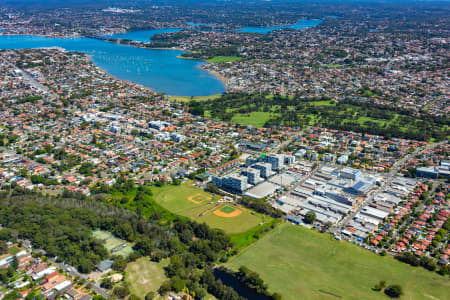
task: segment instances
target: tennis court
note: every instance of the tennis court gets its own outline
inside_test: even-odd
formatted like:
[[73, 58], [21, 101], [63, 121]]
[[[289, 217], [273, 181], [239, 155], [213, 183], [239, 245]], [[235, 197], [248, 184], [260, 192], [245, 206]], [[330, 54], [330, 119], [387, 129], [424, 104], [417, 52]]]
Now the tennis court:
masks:
[[106, 231], [99, 230], [95, 230], [93, 233], [94, 237], [104, 242], [105, 247], [111, 255], [118, 255], [124, 257], [128, 257], [129, 254], [133, 252], [132, 246], [125, 241], [116, 237], [110, 233]]
[[95, 238], [96, 238], [103, 241], [104, 240], [105, 240], [111, 237], [112, 235], [108, 232], [100, 230], [95, 230], [93, 233]]

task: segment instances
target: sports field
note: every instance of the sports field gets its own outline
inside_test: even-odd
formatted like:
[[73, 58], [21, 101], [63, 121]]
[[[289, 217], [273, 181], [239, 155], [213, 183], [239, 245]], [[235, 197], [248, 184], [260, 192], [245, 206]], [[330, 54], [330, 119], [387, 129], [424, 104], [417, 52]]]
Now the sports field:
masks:
[[284, 223], [268, 233], [231, 260], [225, 265], [235, 270], [244, 265], [259, 273], [268, 285], [271, 292], [280, 292], [285, 300], [310, 299], [338, 299], [338, 295], [345, 299], [389, 299], [381, 292], [375, 292], [370, 289], [381, 280], [385, 280], [389, 284], [400, 284], [406, 294], [400, 299], [423, 299], [440, 300], [449, 299], [450, 283], [448, 276], [444, 277], [419, 267], [413, 267], [395, 260], [391, 257], [382, 257], [345, 241], [337, 241], [327, 235], [299, 226]]
[[[214, 200], [212, 195], [193, 185], [193, 181], [187, 181], [178, 186], [170, 185], [152, 188], [153, 197], [156, 202], [173, 213], [189, 217], [194, 220], [207, 223], [210, 227], [222, 229], [228, 233], [239, 233], [244, 232], [256, 226], [261, 223], [263, 217], [259, 214], [253, 213], [242, 207], [224, 203], [222, 204], [218, 203], [219, 198], [217, 195]], [[266, 221], [270, 220], [266, 216]]]
[[158, 263], [150, 261], [148, 257], [143, 257], [135, 262], [128, 264], [125, 270], [125, 279], [130, 285], [130, 289], [132, 293], [138, 296], [143, 299], [148, 292], [152, 291], [157, 292], [162, 283], [167, 279], [164, 272], [164, 267], [168, 265], [168, 260], [164, 260]]
[[237, 209], [233, 208], [233, 206], [229, 205], [225, 205], [223, 206], [218, 210], [224, 213], [225, 214], [230, 214], [234, 213]]
[[231, 234], [244, 232], [254, 227], [259, 225], [263, 220], [262, 216], [258, 214], [252, 215], [249, 211], [242, 207], [236, 208], [230, 213], [224, 213], [222, 210], [224, 205], [222, 204], [206, 214], [196, 219], [199, 222], [203, 222], [207, 223], [210, 227], [222, 229], [226, 232]]
[[105, 247], [111, 255], [119, 255], [126, 258], [130, 254], [133, 252], [132, 246], [125, 242], [125, 241], [114, 236], [110, 233], [106, 231], [98, 230], [94, 231], [93, 232], [94, 237], [102, 241], [103, 241]]

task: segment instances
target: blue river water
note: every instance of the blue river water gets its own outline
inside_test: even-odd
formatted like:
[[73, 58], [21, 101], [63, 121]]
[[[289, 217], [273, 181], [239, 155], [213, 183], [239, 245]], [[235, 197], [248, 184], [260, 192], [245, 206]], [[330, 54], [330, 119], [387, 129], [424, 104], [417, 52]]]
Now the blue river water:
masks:
[[238, 280], [232, 275], [219, 269], [220, 268], [216, 268], [213, 273], [215, 277], [216, 280], [221, 280], [224, 285], [231, 287], [241, 296], [249, 300], [270, 300], [273, 298], [256, 292], [256, 291], [250, 289], [245, 286]]
[[0, 49], [16, 49], [50, 47], [60, 47], [70, 51], [79, 51], [92, 56], [92, 61], [107, 72], [115, 77], [147, 86], [158, 92], [162, 92], [171, 95], [194, 96], [205, 96], [225, 92], [225, 85], [212, 74], [199, 68], [204, 62], [196, 60], [187, 60], [176, 57], [184, 52], [176, 50], [158, 50], [138, 48], [130, 46], [117, 44], [89, 38], [47, 38], [40, 36], [0, 36]]
[[[91, 56], [94, 63], [110, 74], [122, 80], [126, 80], [147, 86], [158, 92], [162, 92], [171, 95], [194, 96], [204, 96], [222, 93], [226, 91], [224, 83], [212, 74], [199, 68], [204, 62], [197, 60], [188, 60], [177, 58], [183, 52], [178, 50], [146, 49], [112, 43], [90, 38], [48, 38], [40, 36], [12, 35], [13, 36], [0, 35], [0, 49], [16, 49], [50, 47], [60, 47], [70, 51], [77, 51], [85, 53]], [[176, 32], [183, 30], [183, 28], [168, 28], [153, 30], [144, 30], [112, 35], [109, 37], [134, 40], [144, 42], [149, 42], [152, 36], [159, 33]], [[322, 20], [300, 20], [298, 24], [266, 28], [246, 27], [236, 32], [248, 32], [264, 34], [277, 29], [286, 28], [299, 29], [318, 25]], [[200, 25], [191, 22], [191, 26]]]
[[290, 25], [267, 27], [262, 28], [260, 27], [244, 27], [240, 30], [239, 30], [235, 32], [248, 33], [255, 33], [266, 34], [271, 31], [276, 30], [287, 28], [292, 29], [299, 30], [303, 28], [313, 27], [316, 26], [322, 22], [322, 20], [299, 20], [296, 24]]

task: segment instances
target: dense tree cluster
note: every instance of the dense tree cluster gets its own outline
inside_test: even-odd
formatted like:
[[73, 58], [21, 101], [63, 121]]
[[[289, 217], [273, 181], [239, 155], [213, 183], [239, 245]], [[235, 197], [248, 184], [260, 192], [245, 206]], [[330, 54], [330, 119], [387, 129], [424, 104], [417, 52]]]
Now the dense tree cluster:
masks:
[[411, 265], [412, 266], [421, 266], [433, 272], [436, 268], [436, 263], [433, 259], [426, 256], [418, 257], [413, 254], [413, 253], [409, 252], [405, 252], [400, 254], [395, 257], [398, 260]]
[[243, 196], [240, 201], [243, 205], [256, 211], [265, 214], [269, 215], [276, 218], [282, 217], [285, 214], [280, 210], [275, 208], [267, 201], [263, 198], [259, 199], [254, 198], [245, 196]]
[[[268, 290], [267, 284], [263, 280], [259, 275], [259, 274], [251, 270], [245, 266], [241, 266], [237, 272], [233, 272], [233, 271], [222, 266], [220, 266], [215, 270], [234, 278], [242, 286], [256, 294], [260, 296], [258, 299], [277, 300], [282, 298], [281, 294], [275, 293], [271, 294]], [[216, 288], [220, 291], [219, 292], [212, 290], [211, 293], [217, 297], [221, 299], [221, 293], [226, 293], [226, 288], [221, 289], [221, 282], [218, 280], [214, 280], [213, 273], [207, 273], [211, 270], [205, 270], [205, 271], [202, 277], [202, 282], [208, 282], [209, 292], [211, 289], [211, 287]], [[240, 299], [238, 298], [226, 298], [229, 299]]]
[[212, 269], [208, 268], [203, 273], [201, 278], [201, 282], [207, 287], [207, 291], [219, 299], [236, 300], [243, 300], [246, 299], [242, 297], [233, 289], [223, 284], [222, 281], [215, 278], [214, 273]]
[[316, 218], [316, 214], [312, 211], [309, 211], [305, 214], [304, 221], [309, 224], [313, 224], [315, 222]]
[[[181, 291], [187, 286], [196, 299], [202, 299], [206, 294], [206, 288], [214, 289], [205, 285], [200, 285], [201, 270], [205, 268], [211, 268], [220, 256], [227, 255], [232, 246], [229, 237], [221, 230], [209, 228], [207, 224], [200, 224], [184, 218], [177, 218], [171, 222], [166, 222], [163, 226], [158, 222], [139, 216], [133, 212], [87, 199], [71, 199], [48, 197], [36, 194], [10, 196], [12, 194], [0, 193], [0, 222], [5, 228], [0, 231], [0, 240], [11, 240], [11, 237], [30, 239], [35, 247], [44, 249], [49, 256], [57, 256], [59, 260], [64, 261], [76, 267], [83, 273], [91, 272], [96, 264], [107, 257], [108, 253], [101, 243], [93, 237], [92, 230], [99, 229], [107, 231], [124, 240], [135, 243], [134, 248], [135, 252], [126, 260], [120, 257], [114, 257], [113, 269], [120, 271], [124, 270], [128, 261], [134, 260], [143, 254], [155, 261], [170, 257], [170, 262], [165, 271], [169, 280], [162, 285], [160, 291], [165, 292], [170, 290]], [[118, 287], [113, 290], [115, 295], [129, 294], [125, 287]], [[5, 279], [15, 271], [14, 270], [4, 270]], [[111, 282], [105, 281], [101, 284], [106, 288], [112, 288]], [[231, 294], [237, 293], [231, 288], [219, 284]]]
[[[13, 232], [16, 237], [26, 238], [32, 241], [35, 247], [44, 249], [49, 256], [57, 256], [59, 260], [64, 261], [76, 267], [82, 272], [86, 273], [92, 271], [95, 265], [109, 255], [99, 240], [93, 239], [92, 230], [99, 228], [110, 232], [120, 238], [130, 242], [136, 242], [134, 247], [136, 251], [132, 258], [142, 255], [148, 255], [157, 260], [177, 254], [181, 255], [187, 266], [203, 267], [205, 264], [216, 261], [220, 251], [225, 251], [231, 247], [230, 240], [222, 231], [210, 228], [205, 224], [200, 224], [186, 220], [178, 219], [171, 224], [161, 225], [139, 216], [132, 212], [89, 200], [47, 198], [39, 195], [29, 195], [9, 197], [2, 192], [0, 204], [0, 223], [6, 228], [1, 231], [0, 237], [4, 236], [9, 239]], [[120, 266], [124, 266], [117, 257], [115, 264], [119, 270]]]
[[22, 98], [16, 100], [16, 104], [31, 103], [35, 104], [38, 100], [42, 99], [42, 96], [38, 95], [34, 96], [29, 96]]
[[[17, 257], [14, 257], [14, 259], [8, 267], [0, 269], [0, 282], [4, 283], [8, 283], [13, 280], [15, 272], [16, 272], [18, 266], [18, 262]], [[11, 299], [15, 299], [17, 298], [13, 298]]]
[[200, 102], [194, 100], [189, 103], [189, 112], [195, 115], [199, 116], [203, 116], [204, 114], [204, 109]]
[[[230, 239], [222, 230], [212, 229], [205, 223], [201, 224], [183, 217], [157, 218], [146, 217], [131, 210], [109, 205], [86, 197], [74, 198], [63, 198], [75, 196], [69, 193], [60, 197], [50, 197], [16, 187], [0, 193], [0, 222], [4, 227], [0, 232], [0, 241], [13, 240], [19, 238], [29, 239], [35, 247], [44, 249], [49, 256], [57, 256], [59, 260], [75, 266], [83, 273], [91, 272], [96, 264], [109, 256], [101, 241], [94, 239], [92, 231], [96, 229], [105, 230], [124, 240], [134, 243], [134, 251], [128, 258], [114, 257], [113, 269], [120, 272], [124, 271], [128, 262], [133, 261], [142, 256], [149, 256], [154, 262], [170, 257], [169, 264], [165, 269], [168, 280], [163, 283], [159, 291], [163, 293], [172, 290], [181, 291], [187, 288], [195, 299], [203, 299], [207, 291], [222, 299], [242, 299], [234, 289], [223, 284], [220, 280], [216, 280], [210, 270], [218, 260], [223, 261], [233, 253]], [[236, 277], [251, 289], [264, 294], [267, 288], [257, 274], [243, 267]], [[135, 198], [142, 197], [142, 202], [151, 208], [153, 202], [146, 187], [137, 188], [133, 186], [137, 191]], [[106, 280], [101, 283], [105, 288], [113, 288], [114, 295], [130, 294], [126, 286], [113, 287], [110, 281]], [[114, 188], [126, 191], [131, 188], [128, 181], [120, 179]], [[13, 270], [5, 270], [3, 275], [6, 279], [9, 271], [12, 275]]]
[[384, 290], [384, 293], [388, 296], [392, 298], [399, 298], [402, 294], [403, 296], [403, 289], [400, 285], [396, 284], [390, 285], [386, 287], [386, 281], [382, 280], [378, 282], [380, 283], [375, 284], [375, 286], [371, 289], [374, 291], [375, 291], [379, 292]]
[[18, 140], [19, 137], [17, 135], [13, 134], [7, 134], [4, 133], [0, 134], [0, 146], [7, 146], [14, 143]]
[[48, 186], [57, 185], [60, 183], [55, 179], [50, 179], [50, 178], [39, 175], [32, 175], [30, 178], [31, 182], [34, 184], [42, 184]]
[[[172, 227], [178, 234], [179, 241], [172, 241], [175, 251], [172, 251], [169, 264], [165, 269], [166, 274], [169, 279], [160, 288], [159, 292], [163, 293], [170, 290], [181, 291], [185, 287], [194, 292], [193, 294], [196, 299], [201, 299], [206, 294], [205, 290], [206, 286], [199, 285], [200, 275], [199, 270], [211, 267], [215, 261], [219, 258], [219, 255], [227, 255], [226, 250], [231, 248], [231, 243], [228, 237], [222, 231], [215, 229], [211, 229], [205, 224], [201, 224], [183, 219], [176, 219]], [[152, 259], [157, 260], [153, 256]]]
[[[347, 99], [343, 99], [333, 105], [311, 105], [315, 101], [330, 101], [329, 97], [325, 96], [317, 97], [305, 97], [298, 95], [291, 97], [277, 95], [234, 93], [223, 94], [219, 99], [202, 102], [193, 102], [188, 105], [197, 112], [206, 111], [210, 112], [211, 117], [227, 121], [231, 121], [236, 114], [248, 114], [252, 112], [272, 112], [270, 119], [266, 122], [265, 127], [282, 125], [300, 127], [311, 125], [341, 130], [347, 130], [380, 135], [388, 137], [395, 137], [419, 140], [428, 140], [432, 137], [440, 141], [450, 134], [447, 127], [450, 123], [448, 116], [434, 116], [415, 112], [397, 107]], [[365, 121], [358, 121], [358, 119], [365, 119]], [[222, 105], [216, 105], [219, 101]]]
[[108, 255], [106, 250], [101, 243], [93, 238], [91, 230], [86, 222], [88, 220], [93, 222], [95, 217], [91, 212], [80, 209], [66, 210], [49, 205], [41, 205], [30, 202], [24, 205], [19, 205], [19, 203], [14, 203], [7, 206], [2, 203], [0, 210], [0, 222], [3, 226], [16, 230], [20, 238], [26, 238], [32, 241], [35, 247], [45, 249], [49, 256], [56, 256], [62, 261], [64, 261], [76, 267], [81, 271], [86, 273], [92, 271], [97, 264]]
[[403, 294], [403, 290], [401, 286], [399, 285], [389, 285], [385, 290], [385, 294], [392, 298], [398, 298]]
[[[150, 187], [146, 186], [136, 186], [132, 180], [128, 180], [123, 177], [119, 177], [116, 183], [111, 186], [102, 183], [98, 183], [91, 188], [92, 193], [97, 195], [108, 194], [122, 194], [125, 196], [110, 204], [113, 204], [136, 212], [139, 216], [143, 216], [155, 221], [170, 222], [177, 218], [178, 216], [165, 209], [154, 201], [152, 197], [152, 193]], [[133, 192], [136, 191], [135, 196], [130, 199], [127, 195]]]
[[258, 293], [264, 294], [268, 295], [267, 286], [257, 273], [244, 266], [241, 266], [238, 271], [238, 272], [235, 273], [236, 278], [243, 284], [249, 288], [256, 291]]

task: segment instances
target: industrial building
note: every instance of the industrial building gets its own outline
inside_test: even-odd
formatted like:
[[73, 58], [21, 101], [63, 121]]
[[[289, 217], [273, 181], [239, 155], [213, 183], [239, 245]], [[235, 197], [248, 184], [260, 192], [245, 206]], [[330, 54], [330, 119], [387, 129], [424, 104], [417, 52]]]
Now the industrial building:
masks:
[[416, 169], [416, 176], [419, 177], [435, 179], [440, 178], [438, 177], [445, 178], [450, 178], [450, 165], [448, 161], [443, 161], [439, 166], [433, 167], [421, 167]]
[[347, 167], [345, 168], [343, 168], [340, 173], [340, 177], [349, 179], [353, 180], [357, 180], [362, 174], [363, 173], [359, 170]]
[[270, 182], [266, 181], [263, 182], [247, 190], [243, 195], [255, 198], [263, 198], [271, 195], [281, 188], [280, 186]]
[[376, 183], [375, 179], [370, 177], [365, 177], [360, 180], [359, 180], [354, 184], [350, 187], [346, 188], [345, 191], [352, 194], [361, 196], [365, 196], [374, 187]]
[[[287, 195], [282, 197], [276, 202], [275, 206], [286, 213], [288, 215], [287, 220], [297, 224], [302, 223], [302, 218], [309, 210], [316, 214], [317, 221], [323, 224], [330, 222], [334, 224], [340, 221], [352, 208], [356, 201], [355, 194], [346, 192], [346, 188], [351, 187], [354, 182], [352, 179], [339, 177], [341, 173], [338, 169], [325, 166], [315, 172], [313, 176], [304, 181]], [[347, 172], [352, 173], [349, 169]]]
[[413, 179], [404, 178], [400, 177], [396, 177], [381, 193], [377, 193], [372, 202], [364, 206], [358, 214], [356, 214], [353, 220], [347, 224], [347, 228], [342, 231], [343, 234], [352, 237], [363, 240], [369, 236], [383, 221], [403, 199], [402, 198], [413, 191], [417, 182]]
[[421, 167], [416, 169], [416, 176], [418, 177], [422, 177], [427, 178], [436, 179], [439, 177], [439, 173], [437, 168], [433, 167]]

